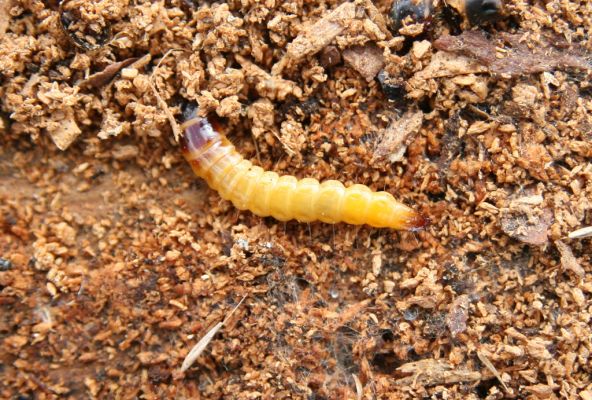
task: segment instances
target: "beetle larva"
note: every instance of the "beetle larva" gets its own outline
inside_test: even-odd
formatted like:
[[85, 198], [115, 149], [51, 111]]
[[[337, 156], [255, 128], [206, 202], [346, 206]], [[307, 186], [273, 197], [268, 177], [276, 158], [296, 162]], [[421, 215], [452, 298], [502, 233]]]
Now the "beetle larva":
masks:
[[416, 230], [425, 226], [427, 221], [422, 215], [394, 199], [392, 195], [386, 192], [374, 192], [367, 186], [356, 184], [346, 188], [340, 181], [328, 180], [321, 183], [315, 179], [307, 178], [299, 180], [292, 175], [280, 176], [276, 172], [265, 171], [242, 157], [225, 137], [214, 129], [207, 119], [194, 117], [183, 124], [184, 134], [182, 141], [183, 153], [196, 175], [206, 180], [209, 186], [218, 192], [223, 199], [230, 200], [239, 210], [249, 210], [259, 216], [271, 216], [280, 221], [297, 220], [301, 222], [308, 222], [318, 220], [328, 223], [344, 222], [356, 225], [366, 224], [374, 227], [407, 230]]

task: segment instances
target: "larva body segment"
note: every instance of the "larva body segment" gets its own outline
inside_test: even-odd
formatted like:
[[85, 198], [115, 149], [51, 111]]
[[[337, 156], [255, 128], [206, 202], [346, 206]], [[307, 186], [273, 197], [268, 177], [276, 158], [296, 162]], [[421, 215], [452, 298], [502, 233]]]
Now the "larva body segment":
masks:
[[212, 189], [218, 191], [221, 197], [232, 202], [239, 210], [249, 210], [260, 217], [271, 216], [280, 221], [297, 220], [301, 222], [309, 222], [317, 220], [328, 223], [344, 222], [355, 225], [366, 224], [375, 227], [408, 230], [416, 230], [426, 226], [426, 219], [414, 210], [399, 202], [387, 192], [374, 192], [365, 185], [356, 184], [346, 188], [340, 181], [328, 180], [321, 183], [316, 179], [308, 178], [299, 180], [292, 176], [280, 176], [274, 172], [266, 171], [244, 159], [224, 136], [214, 130], [206, 118], [194, 118], [184, 123], [183, 153], [196, 175], [204, 179]]

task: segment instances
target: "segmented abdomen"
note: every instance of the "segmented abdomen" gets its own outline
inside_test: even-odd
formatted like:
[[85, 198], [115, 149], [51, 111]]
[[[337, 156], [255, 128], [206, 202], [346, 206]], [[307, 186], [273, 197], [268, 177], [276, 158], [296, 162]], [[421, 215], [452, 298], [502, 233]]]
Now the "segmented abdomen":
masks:
[[225, 137], [214, 130], [206, 118], [194, 118], [184, 123], [183, 153], [197, 175], [205, 179], [210, 187], [218, 192], [224, 199], [229, 200], [240, 210], [249, 210], [259, 216], [271, 216], [280, 221], [297, 220], [301, 222], [308, 222], [318, 220], [328, 223], [344, 222], [356, 225], [367, 224], [374, 227], [384, 227], [411, 230], [418, 229], [426, 225], [426, 219], [412, 209], [397, 201], [388, 192], [374, 192], [365, 185], [356, 184], [346, 188], [340, 181], [328, 180], [320, 183], [315, 179], [307, 178], [299, 180], [291, 175], [279, 176], [276, 172], [265, 171], [242, 157]]

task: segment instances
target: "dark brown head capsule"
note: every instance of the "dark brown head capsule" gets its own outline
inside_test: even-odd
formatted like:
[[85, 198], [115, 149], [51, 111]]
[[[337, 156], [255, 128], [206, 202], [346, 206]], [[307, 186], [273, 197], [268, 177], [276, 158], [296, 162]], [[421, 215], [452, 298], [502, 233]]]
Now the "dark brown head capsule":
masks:
[[432, 0], [395, 0], [392, 5], [390, 12], [391, 24], [391, 28], [394, 32], [398, 32], [399, 29], [405, 25], [424, 22], [431, 15], [433, 6], [432, 5]]

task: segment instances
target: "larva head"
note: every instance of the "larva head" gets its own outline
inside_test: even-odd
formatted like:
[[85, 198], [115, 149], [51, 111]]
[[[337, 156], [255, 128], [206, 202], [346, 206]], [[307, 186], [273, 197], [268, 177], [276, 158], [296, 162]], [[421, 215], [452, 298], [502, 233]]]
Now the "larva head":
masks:
[[220, 136], [213, 128], [212, 126], [206, 118], [195, 117], [185, 122], [182, 126], [184, 130], [184, 134], [181, 140], [181, 146], [184, 154], [188, 154], [200, 149]]

